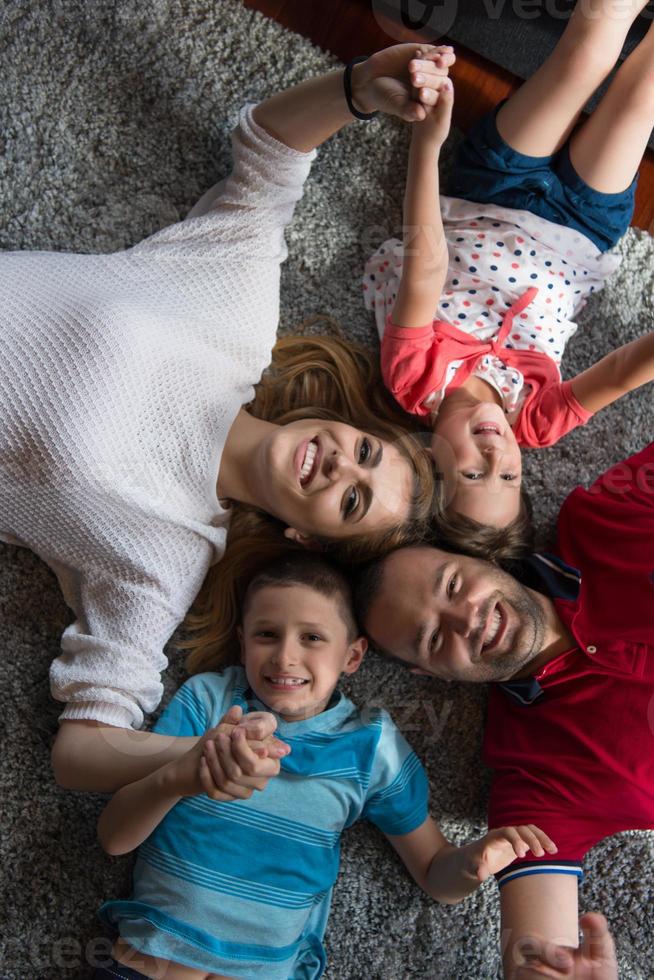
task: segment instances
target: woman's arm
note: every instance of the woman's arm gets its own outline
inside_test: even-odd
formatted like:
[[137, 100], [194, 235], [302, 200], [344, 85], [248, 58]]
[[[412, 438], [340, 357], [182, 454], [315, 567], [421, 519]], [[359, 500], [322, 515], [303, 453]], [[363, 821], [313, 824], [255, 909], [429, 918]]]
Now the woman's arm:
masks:
[[[52, 761], [56, 782], [64, 788], [103, 793], [114, 792], [125, 785], [139, 780], [180, 758], [201, 741], [206, 741], [205, 736], [176, 737], [109, 726], [93, 721], [71, 720], [62, 722], [52, 751]], [[215, 786], [217, 790], [234, 798], [241, 794], [235, 790], [258, 788], [258, 780], [277, 774], [280, 757], [288, 753], [288, 746], [273, 737], [275, 726], [274, 716], [258, 712], [253, 719], [244, 718], [239, 727], [243, 727], [254, 744], [266, 742], [266, 757], [256, 757], [249, 770], [231, 779], [219, 767], [215, 766]], [[217, 730], [231, 732], [238, 719], [228, 711]]]
[[611, 352], [594, 365], [574, 378], [571, 382], [572, 391], [578, 401], [587, 411], [596, 412], [607, 406], [622, 396], [646, 383], [654, 380], [654, 331]]
[[458, 903], [478, 888], [482, 882], [531, 850], [538, 857], [556, 850], [555, 844], [538, 828], [530, 825], [492, 830], [482, 838], [459, 847], [450, 843], [444, 836], [433, 819], [429, 817], [420, 827], [408, 834], [388, 838], [417, 884], [434, 899], [446, 904]]
[[448, 265], [448, 254], [441, 216], [439, 194], [439, 163], [440, 151], [449, 131], [453, 99], [452, 83], [447, 79], [441, 85], [438, 95], [438, 101], [424, 121], [413, 125], [404, 204], [404, 256], [401, 280], [392, 316], [393, 323], [400, 327], [420, 327], [432, 321], [445, 282]]
[[[411, 121], [425, 119], [426, 107], [436, 102], [436, 91], [454, 56], [444, 56], [438, 48], [407, 43], [392, 46], [371, 56], [367, 61], [353, 67], [352, 90], [354, 105], [362, 112], [381, 111]], [[343, 69], [316, 77], [275, 95], [258, 105], [254, 111], [254, 121], [281, 142], [301, 152], [308, 152], [321, 144], [344, 126], [354, 121], [344, 96]], [[416, 90], [411, 80], [418, 72], [425, 78]], [[420, 102], [413, 100], [414, 91], [419, 91]], [[415, 60], [419, 50], [421, 60]]]

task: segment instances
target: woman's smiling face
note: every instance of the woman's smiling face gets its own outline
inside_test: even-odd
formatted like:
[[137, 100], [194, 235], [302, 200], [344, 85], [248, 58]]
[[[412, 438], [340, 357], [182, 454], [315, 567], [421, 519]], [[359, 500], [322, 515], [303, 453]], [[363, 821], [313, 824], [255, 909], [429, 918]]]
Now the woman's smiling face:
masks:
[[289, 525], [288, 536], [300, 538], [315, 536], [333, 539], [385, 530], [405, 523], [409, 518], [413, 496], [413, 473], [409, 462], [397, 446], [343, 423], [321, 420], [301, 420], [276, 427], [262, 443], [260, 467], [269, 480], [266, 490], [268, 511]]

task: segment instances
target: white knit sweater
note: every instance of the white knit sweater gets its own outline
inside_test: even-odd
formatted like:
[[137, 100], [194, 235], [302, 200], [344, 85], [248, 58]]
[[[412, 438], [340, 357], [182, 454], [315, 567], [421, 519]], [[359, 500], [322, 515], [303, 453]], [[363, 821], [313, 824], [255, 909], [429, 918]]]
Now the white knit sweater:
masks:
[[53, 569], [75, 618], [62, 637], [62, 653], [51, 665], [52, 696], [67, 703], [62, 719], [95, 719], [113, 725], [139, 727], [161, 698], [160, 673], [168, 664], [162, 648], [193, 602], [210, 565], [223, 554], [228, 514], [217, 501], [216, 486], [223, 445], [232, 422], [268, 363], [278, 324], [280, 263], [286, 258], [284, 234], [316, 153], [300, 153], [278, 142], [254, 122], [251, 107], [246, 107], [233, 134], [234, 172], [206, 195], [185, 221], [170, 226], [128, 250], [108, 255], [12, 252], [0, 255], [0, 539], [31, 548]]

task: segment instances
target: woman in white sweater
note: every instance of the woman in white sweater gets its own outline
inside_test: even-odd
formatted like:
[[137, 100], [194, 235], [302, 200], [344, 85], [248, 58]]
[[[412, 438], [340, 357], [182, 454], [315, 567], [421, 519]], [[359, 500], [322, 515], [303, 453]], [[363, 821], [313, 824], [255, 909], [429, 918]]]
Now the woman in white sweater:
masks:
[[[0, 538], [33, 549], [55, 572], [75, 619], [63, 634], [61, 654], [50, 668], [53, 696], [66, 703], [53, 755], [56, 778], [68, 787], [109, 792], [188, 750], [188, 743], [134, 731], [160, 701], [164, 645], [189, 608], [209, 570], [223, 555], [231, 503], [272, 514], [292, 541], [364, 539], [394, 532], [426, 514], [415, 502], [420, 470], [392, 428], [363, 431], [331, 419], [309, 417], [279, 424], [243, 410], [271, 356], [278, 319], [279, 266], [286, 256], [284, 234], [319, 144], [354, 118], [344, 96], [342, 71], [334, 71], [243, 110], [233, 138], [233, 173], [209, 192], [187, 218], [123, 252], [106, 255], [12, 252], [0, 259]], [[426, 111], [412, 96], [410, 64], [416, 53], [415, 45], [396, 45], [353, 67], [351, 105], [361, 113], [381, 109], [413, 121]], [[431, 49], [421, 101], [435, 100], [449, 57]]]

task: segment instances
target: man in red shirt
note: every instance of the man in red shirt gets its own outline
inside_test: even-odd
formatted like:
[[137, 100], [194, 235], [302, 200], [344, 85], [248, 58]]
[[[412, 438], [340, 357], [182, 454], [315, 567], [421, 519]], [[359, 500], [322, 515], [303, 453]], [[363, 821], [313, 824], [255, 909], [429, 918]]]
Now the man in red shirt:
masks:
[[577, 887], [584, 853], [605, 836], [627, 829], [654, 829], [654, 443], [611, 469], [587, 490], [580, 486], [570, 494], [560, 511], [556, 554], [536, 554], [511, 567], [511, 575], [490, 563], [429, 547], [402, 549], [366, 569], [358, 582], [358, 614], [375, 646], [412, 665], [414, 672], [460, 681], [492, 682], [484, 744], [485, 761], [495, 770], [489, 807], [490, 827], [536, 822], [559, 846], [554, 860], [518, 860], [499, 876], [503, 934], [511, 937], [504, 957], [507, 976], [515, 969], [515, 943], [530, 933], [577, 947]]

